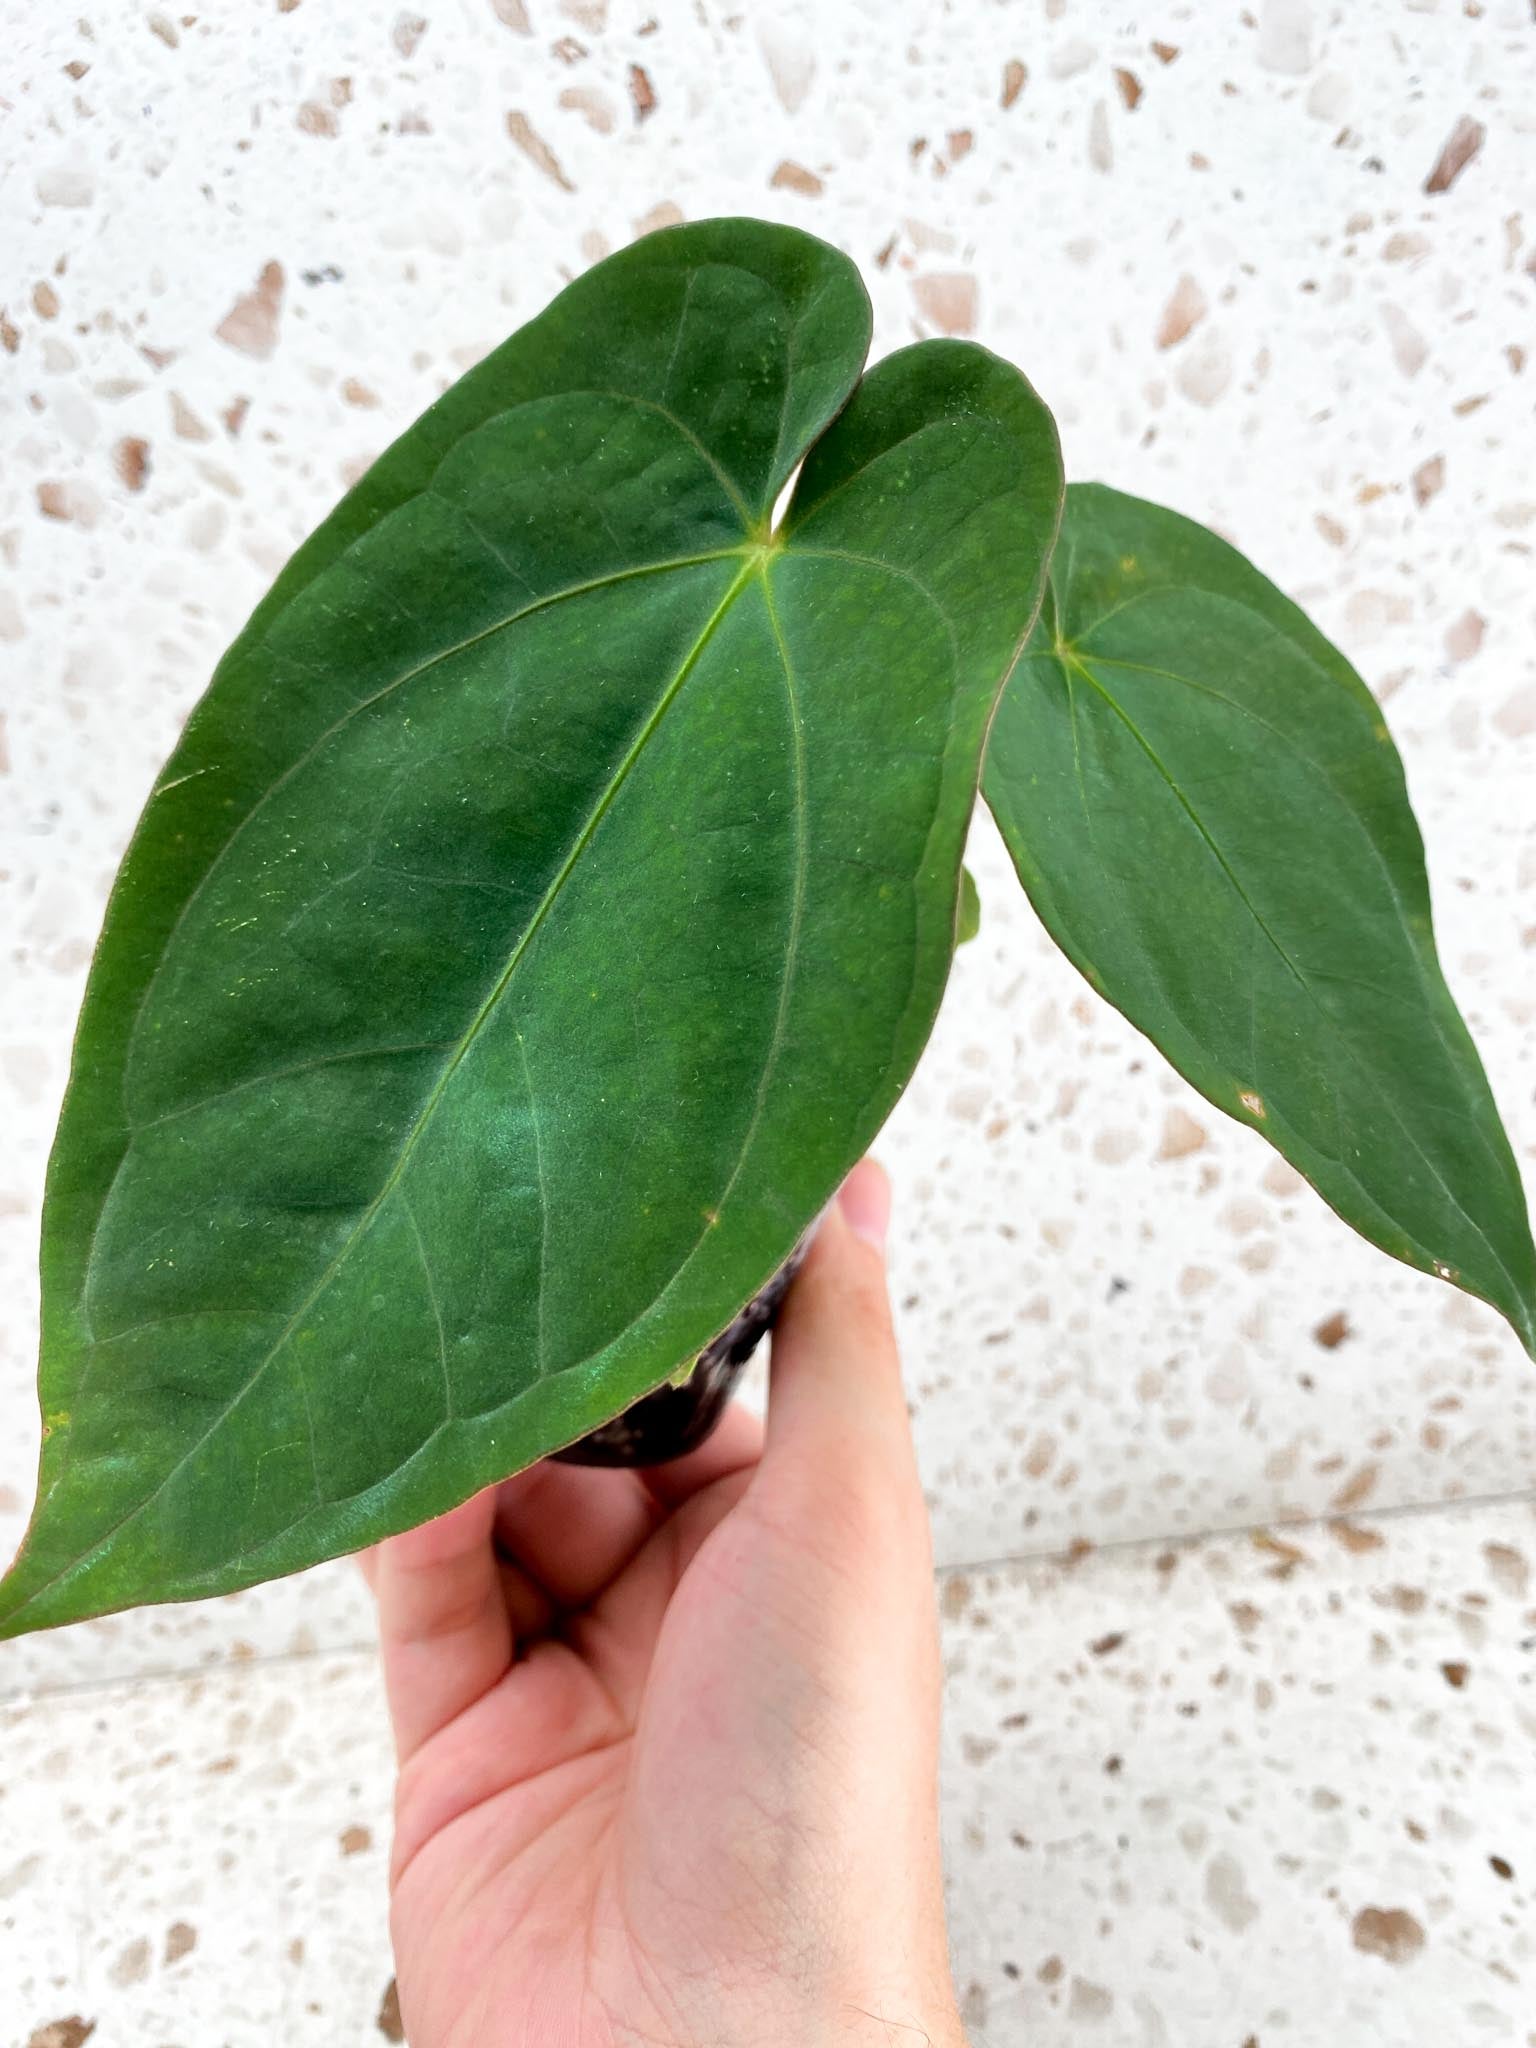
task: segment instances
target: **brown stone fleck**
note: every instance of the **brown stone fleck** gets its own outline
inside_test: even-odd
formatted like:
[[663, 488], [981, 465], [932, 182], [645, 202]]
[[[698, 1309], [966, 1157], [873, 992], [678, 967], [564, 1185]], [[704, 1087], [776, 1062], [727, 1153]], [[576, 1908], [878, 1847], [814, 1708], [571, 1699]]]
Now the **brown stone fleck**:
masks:
[[396, 19], [392, 31], [392, 40], [401, 57], [410, 59], [429, 25], [424, 17], [403, 11]]
[[1331, 1505], [1335, 1511], [1343, 1513], [1362, 1505], [1374, 1491], [1379, 1478], [1379, 1467], [1373, 1463], [1365, 1463], [1340, 1488], [1334, 1496]]
[[14, 354], [20, 349], [20, 332], [11, 321], [0, 313], [0, 342], [8, 353]]
[[1343, 547], [1347, 540], [1347, 530], [1341, 523], [1324, 513], [1314, 514], [1314, 523], [1318, 531], [1329, 544], [1335, 547]]
[[1452, 661], [1458, 663], [1473, 658], [1481, 649], [1487, 625], [1486, 619], [1474, 609], [1468, 608], [1452, 623], [1445, 636], [1446, 652]]
[[173, 391], [169, 395], [173, 428], [178, 437], [193, 441], [208, 441], [211, 437], [211, 431], [179, 394]]
[[955, 1572], [946, 1577], [941, 1588], [940, 1599], [941, 1612], [945, 1618], [956, 1619], [963, 1613], [970, 1603], [972, 1596], [971, 1580], [962, 1572]]
[[151, 1944], [147, 1938], [139, 1937], [125, 1947], [110, 1967], [108, 1974], [113, 1984], [125, 1988], [143, 1982], [148, 1977], [151, 1961]]
[[1445, 471], [1445, 460], [1443, 455], [1436, 455], [1418, 466], [1413, 473], [1411, 481], [1413, 494], [1416, 504], [1421, 508], [1437, 495], [1444, 483]]
[[1245, 1601], [1230, 1603], [1228, 1610], [1234, 1622], [1243, 1633], [1250, 1633], [1257, 1628], [1262, 1620], [1262, 1610], [1252, 1603]]
[[187, 1922], [177, 1920], [167, 1931], [164, 1949], [164, 1962], [167, 1967], [180, 1960], [195, 1948], [198, 1938], [196, 1929]]
[[1346, 1551], [1353, 1555], [1363, 1555], [1384, 1547], [1385, 1537], [1376, 1529], [1362, 1527], [1343, 1518], [1331, 1520], [1329, 1524], [1330, 1531]]
[[1160, 62], [1166, 65], [1172, 64], [1180, 54], [1179, 47], [1162, 41], [1153, 41], [1151, 47], [1153, 52]]
[[1156, 346], [1161, 350], [1171, 348], [1185, 339], [1191, 331], [1205, 316], [1208, 309], [1204, 293], [1194, 277], [1186, 273], [1179, 278], [1162, 314], [1155, 335]]
[[334, 110], [316, 101], [307, 101], [300, 104], [295, 123], [302, 132], [314, 136], [333, 138], [339, 134], [339, 124]]
[[353, 96], [353, 83], [351, 77], [343, 75], [332, 79], [329, 83], [329, 95], [332, 105], [339, 109], [350, 104]]
[[1529, 1563], [1523, 1553], [1512, 1546], [1496, 1542], [1486, 1542], [1483, 1547], [1483, 1553], [1494, 1581], [1501, 1591], [1520, 1598], [1524, 1597], [1528, 1589], [1530, 1577]]
[[66, 63], [63, 68], [65, 72], [69, 77], [77, 82], [87, 75], [91, 67], [87, 61], [77, 59]]
[[824, 183], [820, 176], [791, 160], [785, 159], [776, 166], [769, 183], [774, 188], [793, 190], [807, 196], [818, 196], [824, 191]]
[[1143, 95], [1143, 87], [1135, 74], [1126, 68], [1116, 67], [1114, 74], [1118, 90], [1124, 104], [1128, 110], [1134, 110]]
[[252, 293], [240, 297], [215, 331], [216, 337], [232, 348], [259, 359], [270, 357], [276, 347], [279, 321], [285, 286], [285, 277], [282, 265], [274, 260], [264, 264]]
[[143, 489], [150, 470], [149, 443], [141, 437], [125, 436], [116, 443], [113, 452], [113, 465], [120, 479], [129, 491], [138, 492]]
[[559, 188], [569, 193], [575, 190], [552, 150], [534, 128], [524, 113], [519, 110], [509, 110], [506, 116], [507, 131], [515, 145]]
[[935, 273], [913, 279], [912, 288], [920, 313], [944, 334], [968, 334], [974, 331], [977, 313], [977, 289], [974, 277], [966, 273]]
[[220, 416], [226, 430], [232, 438], [239, 435], [250, 406], [250, 399], [242, 395], [233, 400], [230, 405], [222, 410]]
[[1059, 1982], [1064, 1973], [1064, 1963], [1058, 1955], [1051, 1955], [1040, 1964], [1036, 1972], [1037, 1978], [1042, 1984], [1050, 1985]]
[[970, 153], [974, 145], [974, 134], [970, 129], [958, 129], [949, 132], [947, 138], [947, 150], [951, 162], [958, 162]]
[[1252, 1532], [1251, 1541], [1255, 1547], [1273, 1556], [1277, 1561], [1268, 1574], [1283, 1582], [1288, 1579], [1299, 1565], [1310, 1563], [1310, 1559], [1305, 1551], [1263, 1529]]
[[175, 49], [179, 47], [179, 35], [176, 25], [163, 14], [157, 13], [148, 17], [148, 25], [152, 33], [170, 48]]
[[1010, 58], [1004, 66], [1003, 81], [1000, 104], [1005, 109], [1012, 107], [1018, 99], [1028, 81], [1028, 67], [1018, 58]]
[[1446, 1661], [1441, 1663], [1440, 1669], [1445, 1680], [1451, 1688], [1458, 1691], [1464, 1689], [1470, 1676], [1470, 1668], [1464, 1661]]
[[1353, 1943], [1357, 1950], [1377, 1956], [1394, 1965], [1406, 1963], [1424, 1947], [1425, 1931], [1413, 1915], [1402, 1909], [1384, 1909], [1367, 1906], [1355, 1915], [1351, 1929]]
[[277, 0], [277, 11], [281, 14], [287, 14], [295, 11], [300, 4], [300, 0]]
[[35, 310], [41, 319], [51, 320], [56, 317], [61, 306], [56, 292], [49, 282], [44, 280], [39, 282], [33, 287], [32, 302]]
[[355, 377], [349, 376], [342, 382], [341, 393], [347, 403], [360, 408], [371, 409], [379, 406], [380, 400], [372, 389]]
[[342, 1855], [349, 1856], [368, 1851], [372, 1846], [372, 1832], [366, 1825], [356, 1823], [344, 1828], [339, 1837], [339, 1844]]
[[1386, 1603], [1397, 1611], [1410, 1616], [1422, 1612], [1427, 1604], [1427, 1596], [1423, 1589], [1404, 1585], [1396, 1585], [1388, 1589], [1384, 1597]]
[[1089, 1643], [1090, 1653], [1097, 1658], [1111, 1654], [1122, 1646], [1126, 1640], [1124, 1631], [1113, 1631]]
[[377, 2028], [386, 2039], [393, 2043], [402, 2043], [405, 2038], [396, 1979], [392, 1978], [384, 1991], [376, 2018]]
[[1513, 1868], [1506, 1858], [1496, 1854], [1490, 1854], [1489, 1859], [1490, 1866], [1496, 1875], [1505, 1881], [1512, 1881], [1514, 1876]]
[[635, 221], [635, 232], [638, 237], [670, 227], [682, 224], [685, 216], [675, 202], [664, 199]]
[[41, 2024], [28, 2038], [27, 2048], [81, 2048], [96, 2030], [97, 2022], [84, 2020], [76, 2015]]
[[1314, 1341], [1322, 1348], [1334, 1351], [1353, 1334], [1347, 1316], [1343, 1311], [1338, 1311], [1325, 1318], [1316, 1325], [1312, 1333]]
[[637, 63], [631, 63], [628, 68], [629, 89], [637, 123], [645, 121], [655, 110], [657, 103], [657, 96], [651, 80], [645, 69]]
[[70, 521], [74, 515], [68, 486], [56, 480], [47, 480], [37, 486], [37, 501], [41, 512], [46, 517], [61, 521]]
[[1173, 1160], [1185, 1157], [1204, 1148], [1208, 1142], [1208, 1135], [1204, 1128], [1183, 1109], [1175, 1107], [1169, 1110], [1165, 1118], [1161, 1140], [1156, 1156], [1159, 1161]]
[[1432, 195], [1442, 193], [1450, 189], [1481, 148], [1487, 132], [1483, 124], [1463, 115], [1453, 128], [1424, 184], [1425, 193]]
[[491, 7], [497, 19], [506, 27], [517, 33], [528, 35], [532, 34], [532, 26], [523, 0], [490, 0]]

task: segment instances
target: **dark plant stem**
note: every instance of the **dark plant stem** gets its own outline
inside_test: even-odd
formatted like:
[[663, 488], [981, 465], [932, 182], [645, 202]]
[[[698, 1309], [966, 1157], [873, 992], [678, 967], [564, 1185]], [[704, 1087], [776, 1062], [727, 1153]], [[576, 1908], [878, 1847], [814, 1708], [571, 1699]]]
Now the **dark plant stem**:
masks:
[[772, 1326], [814, 1236], [814, 1226], [799, 1241], [787, 1260], [724, 1330], [702, 1351], [689, 1377], [681, 1384], [668, 1383], [641, 1398], [623, 1413], [554, 1455], [559, 1461], [586, 1466], [625, 1467], [653, 1466], [682, 1456], [706, 1440], [720, 1420], [743, 1368]]

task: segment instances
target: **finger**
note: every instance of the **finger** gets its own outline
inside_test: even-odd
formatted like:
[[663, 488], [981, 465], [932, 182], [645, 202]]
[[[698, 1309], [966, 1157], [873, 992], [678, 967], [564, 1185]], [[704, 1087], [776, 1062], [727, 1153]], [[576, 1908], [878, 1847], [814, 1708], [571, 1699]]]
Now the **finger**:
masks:
[[886, 1277], [884, 1244], [890, 1211], [890, 1188], [883, 1169], [868, 1159], [857, 1166], [823, 1220], [804, 1266], [791, 1288], [773, 1340], [764, 1476], [791, 1465], [809, 1481], [837, 1486], [859, 1471], [893, 1468], [904, 1476], [913, 1469], [910, 1424], [903, 1390]]
[[674, 1510], [697, 1493], [755, 1465], [762, 1453], [763, 1431], [761, 1420], [740, 1403], [729, 1404], [712, 1434], [694, 1450], [664, 1464], [640, 1469], [640, 1478], [655, 1499]]
[[545, 1460], [496, 1488], [495, 1535], [501, 1554], [542, 1588], [560, 1608], [585, 1606], [621, 1572], [665, 1518], [667, 1510], [633, 1471], [582, 1467]]
[[377, 1550], [374, 1573], [384, 1674], [399, 1758], [402, 1762], [491, 1689], [507, 1671], [513, 1653], [511, 1623], [491, 1538], [496, 1505], [495, 1489], [486, 1490], [443, 1517], [382, 1543]]

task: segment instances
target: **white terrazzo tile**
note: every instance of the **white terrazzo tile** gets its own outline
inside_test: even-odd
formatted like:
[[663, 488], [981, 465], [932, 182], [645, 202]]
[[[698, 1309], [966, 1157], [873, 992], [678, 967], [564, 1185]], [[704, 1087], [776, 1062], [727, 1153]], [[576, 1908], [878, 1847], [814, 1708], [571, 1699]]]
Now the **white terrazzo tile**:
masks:
[[1418, 1513], [1170, 1548], [1142, 1547], [947, 1579], [946, 1831], [952, 1937], [975, 2048], [1319, 2048], [1536, 2043], [1536, 1511], [1530, 1505]]
[[[293, 545], [394, 430], [577, 270], [648, 222], [737, 210], [794, 220], [842, 243], [872, 283], [880, 350], [940, 325], [961, 326], [1023, 363], [1059, 414], [1072, 474], [1102, 475], [1216, 521], [1332, 629], [1388, 704], [1427, 834], [1445, 959], [1525, 1161], [1536, 1151], [1536, 815], [1527, 797], [1536, 756], [1536, 508], [1529, 468], [1536, 149], [1524, 85], [1532, 37], [1527, 0], [1254, 8], [874, 4], [564, 8], [445, 0], [396, 15], [352, 0], [175, 13], [109, 0], [87, 14], [32, 8], [7, 43], [0, 341], [0, 946], [0, 1551], [21, 1533], [36, 1453], [32, 1373], [38, 1198], [72, 1022], [105, 889], [142, 795], [217, 655]], [[884, 1147], [902, 1183], [895, 1271], [941, 1558], [948, 1561], [1328, 1510], [1510, 1492], [1536, 1470], [1536, 1401], [1529, 1364], [1493, 1317], [1355, 1242], [1250, 1134], [1222, 1126], [1049, 947], [980, 825], [983, 938], [961, 956], [944, 1019]], [[244, 1642], [262, 1651], [355, 1640], [355, 1589], [336, 1574], [39, 1645], [18, 1682], [192, 1664]], [[1468, 118], [1486, 134], [1447, 190], [1425, 192], [1445, 140]], [[1349, 1334], [1331, 1351], [1312, 1332], [1343, 1317]]]
[[[1536, 1731], [1536, 1515], [1530, 1505], [1405, 1515], [1295, 1531], [1293, 1543], [1213, 1538], [1164, 1552], [1147, 1546], [943, 1578], [947, 1683], [944, 1825], [952, 1940], [974, 2048], [1301, 2048], [1536, 2043], [1536, 1787], [1528, 1764]], [[38, 2030], [72, 2018], [95, 2026], [95, 2048], [260, 2048], [372, 2041], [390, 1969], [383, 1913], [391, 1764], [374, 1664], [368, 1653], [236, 1666], [193, 1679], [111, 1686], [0, 1708], [0, 2048], [76, 2048]]]

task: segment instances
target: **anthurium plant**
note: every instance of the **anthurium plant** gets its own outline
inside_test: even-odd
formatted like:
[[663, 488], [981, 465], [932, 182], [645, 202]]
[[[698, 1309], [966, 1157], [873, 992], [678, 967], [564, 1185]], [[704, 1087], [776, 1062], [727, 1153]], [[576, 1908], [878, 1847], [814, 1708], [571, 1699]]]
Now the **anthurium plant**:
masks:
[[224, 659], [151, 794], [113, 891], [84, 1002], [44, 1206], [40, 1499], [21, 1554], [0, 1589], [0, 1634], [251, 1585], [409, 1527], [681, 1384], [758, 1297], [887, 1118], [925, 1045], [974, 899], [961, 860], [977, 794], [989, 803], [1034, 907], [1071, 959], [1213, 1104], [1260, 1132], [1367, 1239], [1486, 1300], [1536, 1342], [1536, 1264], [1515, 1159], [1435, 953], [1421, 844], [1382, 712], [1343, 655], [1235, 550], [1189, 519], [1095, 483], [1065, 487], [1053, 418], [1019, 371], [978, 345], [929, 339], [866, 368], [871, 309], [852, 263], [798, 231], [723, 219], [650, 236], [588, 272], [427, 410], [303, 544]]

